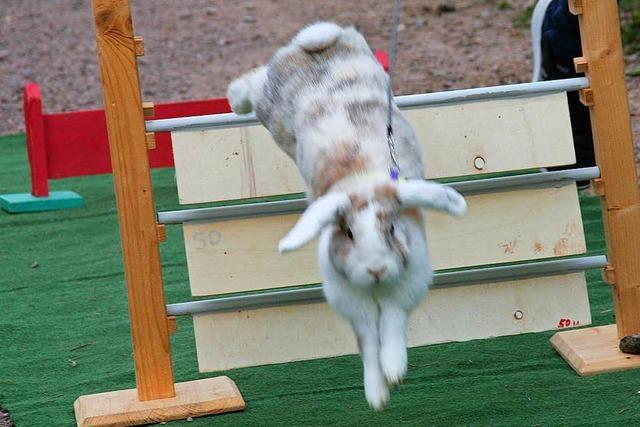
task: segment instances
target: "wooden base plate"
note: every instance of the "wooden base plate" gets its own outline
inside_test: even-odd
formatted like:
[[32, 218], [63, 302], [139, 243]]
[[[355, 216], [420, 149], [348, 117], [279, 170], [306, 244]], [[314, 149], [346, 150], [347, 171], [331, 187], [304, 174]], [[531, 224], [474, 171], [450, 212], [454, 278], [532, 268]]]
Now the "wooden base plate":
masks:
[[176, 396], [172, 398], [144, 401], [138, 401], [136, 389], [124, 390], [81, 396], [74, 402], [77, 426], [126, 426], [139, 425], [181, 419], [241, 410], [245, 409], [245, 403], [238, 389], [233, 381], [225, 376], [211, 378], [175, 384]]
[[601, 373], [640, 368], [640, 355], [632, 355], [621, 352], [618, 347], [619, 341], [615, 324], [604, 326], [565, 331], [556, 333], [550, 340], [552, 345], [556, 350], [579, 375], [586, 376]]

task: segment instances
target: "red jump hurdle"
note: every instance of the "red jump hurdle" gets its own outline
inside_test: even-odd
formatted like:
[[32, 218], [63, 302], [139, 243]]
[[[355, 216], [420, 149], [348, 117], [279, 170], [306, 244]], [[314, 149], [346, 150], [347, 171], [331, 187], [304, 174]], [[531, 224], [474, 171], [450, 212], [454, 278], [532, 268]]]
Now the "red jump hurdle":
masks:
[[[54, 179], [108, 173], [112, 173], [104, 110], [90, 110], [62, 113], [43, 114], [42, 101], [38, 84], [28, 83], [24, 89], [26, 136], [32, 182], [32, 196], [45, 196], [49, 194], [48, 179]], [[178, 102], [155, 105], [155, 119], [231, 112], [227, 99], [216, 99]], [[151, 168], [173, 167], [170, 132], [156, 133], [156, 149], [148, 151]]]
[[[36, 83], [28, 83], [23, 90], [27, 153], [31, 174], [31, 193], [24, 193], [0, 195], [0, 206], [11, 213], [30, 212], [68, 208], [82, 206], [82, 197], [76, 193], [69, 191], [49, 192], [49, 179], [55, 179], [108, 173], [112, 172], [104, 110], [89, 110], [47, 114], [43, 112], [40, 88]], [[154, 105], [154, 119], [210, 114], [227, 113], [231, 111], [226, 98], [190, 101], [161, 104]], [[148, 151], [151, 168], [173, 167], [173, 160], [170, 132], [161, 132], [156, 134], [156, 149]]]

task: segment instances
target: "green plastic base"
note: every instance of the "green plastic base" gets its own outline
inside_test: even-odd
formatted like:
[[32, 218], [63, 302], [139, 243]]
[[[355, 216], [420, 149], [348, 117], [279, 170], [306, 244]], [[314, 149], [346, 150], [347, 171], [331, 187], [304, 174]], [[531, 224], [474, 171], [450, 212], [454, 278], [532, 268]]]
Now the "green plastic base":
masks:
[[4, 210], [10, 213], [15, 213], [38, 212], [65, 209], [79, 207], [83, 206], [83, 197], [72, 191], [55, 191], [49, 193], [48, 197], [36, 197], [29, 193], [21, 193], [0, 195], [0, 207]]

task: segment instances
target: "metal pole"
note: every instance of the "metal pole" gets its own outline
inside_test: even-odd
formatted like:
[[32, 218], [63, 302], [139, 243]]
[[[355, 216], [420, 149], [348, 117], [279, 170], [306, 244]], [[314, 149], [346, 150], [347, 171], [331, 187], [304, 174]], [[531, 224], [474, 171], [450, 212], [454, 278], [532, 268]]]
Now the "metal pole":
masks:
[[[545, 94], [578, 90], [589, 86], [589, 82], [586, 77], [567, 79], [517, 84], [439, 92], [434, 93], [399, 96], [394, 98], [399, 108], [404, 109], [418, 108], [429, 106], [492, 99], [533, 96]], [[147, 132], [153, 132], [219, 128], [246, 126], [259, 123], [254, 113], [243, 115], [239, 115], [232, 113], [222, 114], [206, 115], [146, 121], [146, 128]]]
[[[606, 256], [589, 256], [585, 257], [562, 259], [557, 259], [538, 262], [512, 265], [460, 270], [461, 271], [435, 273], [432, 288], [443, 288], [522, 279], [545, 276], [572, 273], [590, 269], [601, 268], [607, 264]], [[321, 286], [313, 286], [308, 288], [265, 292], [256, 294], [227, 297], [167, 305], [167, 314], [173, 316], [255, 309], [269, 307], [296, 304], [323, 302], [324, 299]]]
[[[567, 185], [577, 181], [590, 180], [600, 176], [598, 167], [576, 169], [493, 178], [453, 183], [449, 185], [463, 194], [468, 195], [481, 193], [514, 190], [527, 188], [550, 187], [557, 187]], [[306, 199], [296, 199], [283, 201], [256, 203], [250, 203], [241, 205], [205, 208], [188, 209], [162, 212], [158, 212], [158, 222], [162, 224], [178, 224], [190, 221], [206, 220], [214, 221], [295, 213], [303, 212], [307, 205]]]

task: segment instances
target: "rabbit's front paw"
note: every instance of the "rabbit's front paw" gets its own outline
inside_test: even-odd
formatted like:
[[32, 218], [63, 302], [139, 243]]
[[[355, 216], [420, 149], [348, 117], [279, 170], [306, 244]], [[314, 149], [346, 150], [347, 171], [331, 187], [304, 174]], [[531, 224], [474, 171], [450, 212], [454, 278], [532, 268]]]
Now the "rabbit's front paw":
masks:
[[467, 205], [465, 200], [463, 196], [458, 193], [458, 192], [451, 188], [447, 188], [447, 194], [446, 194], [448, 201], [447, 207], [447, 211], [452, 215], [456, 217], [463, 217], [467, 210]]

